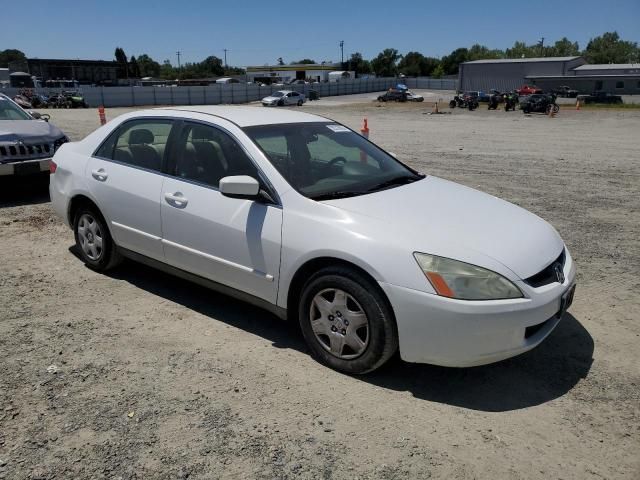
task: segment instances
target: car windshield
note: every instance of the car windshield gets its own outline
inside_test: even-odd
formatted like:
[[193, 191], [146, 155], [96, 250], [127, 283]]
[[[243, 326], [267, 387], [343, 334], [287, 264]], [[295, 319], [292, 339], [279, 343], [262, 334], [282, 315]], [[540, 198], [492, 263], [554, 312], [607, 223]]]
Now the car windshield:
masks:
[[284, 96], [284, 93], [280, 91], [278, 91], [271, 94], [272, 97], [276, 97], [278, 98]]
[[425, 177], [407, 167], [360, 135], [339, 124], [329, 123], [297, 123], [248, 127], [243, 129], [265, 154], [270, 161], [293, 188], [303, 195], [316, 200], [322, 200], [361, 195], [409, 183]]
[[31, 120], [31, 118], [23, 109], [12, 102], [5, 98], [0, 97], [0, 120]]

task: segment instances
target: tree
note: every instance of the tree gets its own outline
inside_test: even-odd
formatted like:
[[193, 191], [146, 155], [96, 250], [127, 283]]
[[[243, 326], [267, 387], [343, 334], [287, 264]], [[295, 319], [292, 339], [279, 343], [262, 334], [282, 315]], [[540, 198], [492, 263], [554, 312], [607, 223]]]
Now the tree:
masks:
[[577, 42], [572, 42], [564, 36], [563, 38], [555, 42], [553, 46], [550, 48], [551, 52], [551, 56], [576, 56], [580, 55], [579, 46]]
[[220, 76], [224, 75], [223, 61], [219, 58], [215, 56], [209, 56], [203, 60], [200, 64], [200, 69], [205, 77], [212, 76]]
[[364, 59], [361, 53], [357, 52], [352, 54], [347, 63], [346, 69], [355, 71], [356, 75], [363, 74], [367, 74], [371, 73], [371, 66], [370, 62]]
[[168, 59], [165, 59], [162, 66], [160, 68], [160, 77], [164, 79], [168, 79], [172, 80], [177, 78], [177, 70], [173, 67]]
[[538, 55], [533, 52], [536, 47], [526, 45], [525, 42], [519, 41], [515, 41], [513, 47], [505, 50], [505, 57], [510, 59], [519, 58], [528, 58], [533, 57]]
[[19, 63], [21, 64], [26, 63], [26, 58], [25, 54], [21, 51], [16, 49], [6, 49], [0, 52], [0, 68], [8, 68], [9, 63]]
[[299, 64], [313, 64], [317, 63], [313, 60], [306, 58], [303, 59], [298, 61], [294, 61], [290, 63], [290, 65]]
[[467, 56], [467, 61], [481, 60], [486, 59], [496, 59], [504, 57], [504, 51], [497, 49], [490, 49], [483, 45], [478, 44], [474, 44], [468, 51]]
[[388, 48], [379, 53], [378, 56], [371, 61], [371, 66], [374, 72], [379, 76], [387, 77], [396, 75], [398, 70], [397, 63], [402, 57], [396, 49]]
[[432, 70], [431, 76], [434, 78], [440, 78], [445, 75], [445, 71], [442, 63], [439, 63], [433, 71]]
[[431, 57], [426, 57], [418, 52], [408, 52], [399, 63], [398, 66], [399, 71], [404, 74], [410, 76], [430, 76], [435, 68], [441, 63], [438, 59]]
[[142, 77], [156, 77], [160, 76], [161, 67], [159, 63], [153, 60], [148, 54], [143, 54], [137, 57], [137, 64], [139, 68], [141, 78]]
[[277, 60], [277, 65], [285, 65], [285, 63], [282, 57], [279, 57]]
[[140, 69], [137, 62], [136, 57], [132, 55], [129, 62], [129, 68], [130, 76], [134, 78], [140, 78]]
[[114, 54], [116, 61], [118, 65], [117, 76], [119, 78], [129, 78], [129, 73], [128, 62], [127, 57], [124, 51], [121, 47], [117, 47]]
[[449, 55], [445, 56], [441, 59], [441, 64], [443, 68], [445, 74], [449, 75], [453, 75], [458, 73], [458, 65], [461, 63], [469, 60], [469, 50], [466, 48], [458, 48]]
[[617, 32], [606, 32], [601, 36], [591, 39], [588, 44], [583, 54], [590, 63], [602, 64], [611, 63], [630, 63], [638, 60], [639, 55], [638, 44], [634, 42], [620, 40], [619, 36]]

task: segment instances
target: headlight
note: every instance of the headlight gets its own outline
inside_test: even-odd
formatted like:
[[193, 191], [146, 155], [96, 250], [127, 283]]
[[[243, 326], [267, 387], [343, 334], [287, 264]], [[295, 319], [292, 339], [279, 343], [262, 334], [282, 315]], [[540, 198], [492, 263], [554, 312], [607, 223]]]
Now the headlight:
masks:
[[511, 281], [492, 271], [470, 264], [446, 258], [415, 252], [414, 256], [425, 275], [437, 293], [442, 296], [464, 300], [490, 300], [520, 298], [524, 295]]

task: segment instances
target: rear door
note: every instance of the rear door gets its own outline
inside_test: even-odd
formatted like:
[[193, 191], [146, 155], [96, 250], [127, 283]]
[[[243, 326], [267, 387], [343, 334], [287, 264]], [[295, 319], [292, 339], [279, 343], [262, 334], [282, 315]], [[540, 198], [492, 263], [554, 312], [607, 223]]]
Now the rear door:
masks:
[[282, 210], [279, 205], [242, 199], [229, 198], [219, 193], [218, 186], [220, 178], [233, 175], [248, 175], [260, 180], [261, 173], [237, 140], [221, 128], [208, 124], [185, 122], [175, 140], [172, 157], [162, 191], [161, 214], [163, 243], [167, 263], [184, 270], [247, 293], [275, 304], [276, 300], [280, 261]]
[[174, 120], [159, 118], [134, 119], [123, 123], [101, 146], [87, 164], [86, 176], [90, 191], [108, 223], [115, 242], [119, 246], [158, 260], [165, 260], [161, 239], [160, 199], [164, 177], [161, 173], [167, 150], [166, 146], [174, 125]]

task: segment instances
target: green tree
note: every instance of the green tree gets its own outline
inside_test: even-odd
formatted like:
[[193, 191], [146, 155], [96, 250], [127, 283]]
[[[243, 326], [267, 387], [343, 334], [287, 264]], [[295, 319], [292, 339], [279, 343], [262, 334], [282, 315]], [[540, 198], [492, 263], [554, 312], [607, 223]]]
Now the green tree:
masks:
[[418, 52], [410, 52], [404, 55], [398, 66], [399, 72], [409, 76], [431, 76], [435, 68], [440, 64], [440, 60], [432, 57], [426, 57]]
[[563, 38], [555, 42], [553, 46], [550, 49], [551, 56], [576, 56], [580, 55], [579, 46], [577, 42], [572, 42], [564, 36]]
[[0, 68], [8, 68], [9, 63], [17, 63], [21, 64], [26, 63], [26, 58], [25, 54], [21, 51], [16, 49], [7, 49], [0, 51]]
[[117, 76], [119, 78], [129, 78], [129, 70], [127, 57], [124, 51], [121, 47], [116, 47], [114, 55], [118, 65]]
[[379, 53], [377, 57], [371, 60], [371, 66], [374, 72], [379, 76], [387, 77], [396, 75], [398, 71], [397, 63], [402, 57], [396, 49], [388, 48]]
[[364, 59], [361, 53], [357, 52], [352, 54], [347, 63], [346, 69], [355, 71], [356, 75], [363, 74], [368, 74], [372, 72], [371, 66], [370, 62]]
[[219, 58], [215, 56], [209, 56], [202, 61], [199, 65], [199, 69], [202, 73], [204, 77], [215, 76], [220, 76], [224, 75], [223, 61]]
[[279, 57], [277, 60], [277, 65], [285, 65], [285, 63], [282, 57]]
[[639, 55], [638, 46], [636, 42], [625, 41], [621, 40], [617, 32], [605, 32], [602, 36], [596, 37], [590, 40], [583, 54], [590, 63], [602, 64], [611, 63], [630, 63], [638, 60]]
[[141, 77], [140, 73], [140, 69], [138, 65], [136, 57], [132, 55], [129, 62], [129, 68], [130, 76], [134, 78], [139, 78]]
[[445, 75], [445, 71], [442, 63], [439, 63], [436, 67], [431, 73], [431, 77], [436, 78], [440, 78]]
[[156, 77], [160, 76], [161, 67], [159, 63], [153, 60], [148, 54], [143, 54], [137, 57], [137, 64], [139, 68], [141, 77]]
[[459, 64], [469, 60], [469, 50], [466, 48], [458, 48], [449, 55], [445, 56], [441, 59], [441, 64], [443, 68], [445, 74], [450, 75], [457, 74]]
[[536, 47], [532, 46], [527, 46], [525, 42], [520, 41], [516, 41], [513, 46], [505, 51], [505, 57], [510, 59], [519, 58], [528, 58], [538, 56], [535, 52]]
[[504, 51], [497, 49], [490, 49], [483, 45], [478, 44], [474, 44], [469, 48], [467, 56], [467, 61], [479, 60], [488, 59], [496, 59], [504, 57]]
[[164, 79], [168, 79], [173, 80], [178, 77], [177, 70], [173, 67], [167, 58], [163, 63], [163, 64], [160, 68], [160, 77]]
[[298, 61], [294, 61], [290, 62], [290, 65], [299, 64], [314, 64], [316, 63], [314, 60], [306, 58], [303, 59]]

